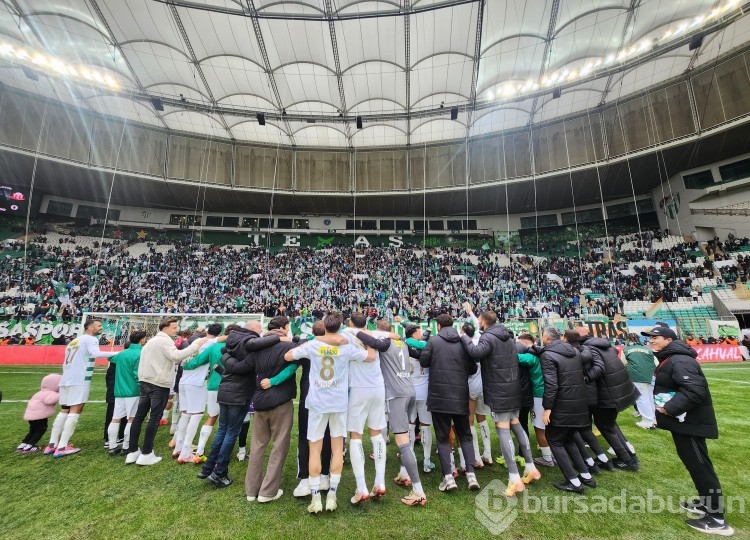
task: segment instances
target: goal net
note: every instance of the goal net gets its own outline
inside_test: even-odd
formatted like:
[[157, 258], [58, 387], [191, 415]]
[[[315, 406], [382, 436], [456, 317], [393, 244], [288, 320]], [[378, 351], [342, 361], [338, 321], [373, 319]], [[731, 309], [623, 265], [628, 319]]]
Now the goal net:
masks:
[[190, 330], [194, 331], [200, 328], [206, 328], [208, 324], [216, 323], [221, 324], [223, 328], [231, 324], [236, 324], [243, 326], [248, 322], [254, 320], [258, 321], [265, 327], [266, 318], [261, 314], [240, 313], [230, 314], [200, 313], [127, 313], [105, 312], [91, 312], [83, 314], [82, 325], [89, 319], [95, 319], [101, 321], [103, 329], [101, 337], [105, 338], [103, 342], [112, 345], [124, 345], [133, 331], [145, 331], [150, 338], [159, 331], [158, 326], [161, 320], [168, 317], [177, 317], [180, 331]]

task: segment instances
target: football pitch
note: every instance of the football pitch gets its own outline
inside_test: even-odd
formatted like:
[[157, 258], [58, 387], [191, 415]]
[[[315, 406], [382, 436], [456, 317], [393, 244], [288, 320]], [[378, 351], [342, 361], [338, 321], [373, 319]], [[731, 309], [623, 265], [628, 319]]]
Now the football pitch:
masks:
[[[232, 461], [229, 473], [236, 483], [221, 491], [196, 478], [198, 465], [179, 465], [170, 458], [168, 427], [159, 428], [155, 451], [165, 459], [152, 467], [124, 466], [124, 458], [110, 458], [102, 447], [105, 410], [103, 370], [96, 371], [90, 400], [83, 413], [72, 441], [83, 452], [57, 460], [38, 454], [20, 455], [13, 452], [29, 426], [22, 418], [26, 403], [45, 374], [60, 370], [50, 366], [0, 366], [0, 388], [4, 396], [0, 408], [0, 466], [0, 536], [3, 540], [36, 538], [73, 539], [227, 539], [232, 538], [315, 539], [353, 538], [458, 539], [471, 538], [578, 539], [607, 538], [628, 539], [680, 539], [705, 537], [683, 525], [686, 515], [677, 509], [679, 501], [696, 495], [691, 480], [676, 455], [670, 434], [661, 430], [645, 431], [636, 427], [631, 409], [621, 412], [619, 423], [641, 459], [641, 472], [603, 472], [597, 477], [598, 487], [581, 496], [558, 492], [551, 484], [562, 479], [558, 469], [541, 468], [543, 477], [511, 503], [501, 495], [508, 469], [497, 464], [476, 472], [483, 491], [469, 492], [465, 478], [458, 478], [459, 490], [446, 494], [439, 492], [440, 472], [421, 476], [428, 499], [425, 507], [406, 508], [398, 499], [408, 491], [392, 482], [400, 467], [395, 443], [388, 444], [387, 494], [381, 501], [369, 501], [355, 508], [348, 503], [356, 485], [348, 463], [344, 465], [337, 512], [311, 516], [305, 512], [309, 499], [294, 499], [291, 494], [296, 484], [296, 425], [282, 480], [283, 498], [270, 504], [247, 503], [244, 492], [245, 462]], [[737, 538], [750, 538], [750, 436], [747, 431], [750, 402], [750, 363], [734, 364], [704, 364], [716, 408], [721, 439], [709, 442], [709, 450], [727, 499], [727, 518]], [[366, 463], [368, 484], [373, 484], [374, 465]], [[423, 450], [418, 444], [414, 449], [420, 462]], [[494, 456], [500, 451], [493, 433]], [[372, 449], [365, 436], [365, 453]], [[40, 443], [47, 444], [49, 430]]]

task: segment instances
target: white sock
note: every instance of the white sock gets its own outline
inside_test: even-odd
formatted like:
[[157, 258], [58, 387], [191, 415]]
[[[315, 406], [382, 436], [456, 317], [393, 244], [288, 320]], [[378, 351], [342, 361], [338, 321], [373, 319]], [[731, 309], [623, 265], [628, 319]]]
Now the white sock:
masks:
[[111, 422], [108, 427], [108, 435], [109, 449], [111, 450], [116, 449], [117, 445], [116, 442], [119, 429], [119, 423]]
[[550, 448], [548, 447], [540, 447], [542, 455], [543, 458], [547, 461], [553, 461], [553, 455]]
[[406, 472], [406, 468], [402, 465], [400, 468], [399, 472], [399, 476], [402, 478], [410, 478], [407, 471]]
[[64, 449], [68, 444], [75, 430], [80, 414], [69, 413], [65, 422], [60, 439], [58, 442], [58, 448]]
[[122, 448], [125, 449], [129, 449], [130, 435], [132, 425], [132, 423], [128, 422], [124, 431], [123, 440], [123, 444]]
[[608, 458], [606, 454], [600, 454], [597, 456], [599, 460], [605, 463], [608, 462]]
[[179, 402], [176, 395], [173, 401], [173, 405], [171, 411], [171, 423], [172, 427], [176, 427], [178, 423], [180, 417]]
[[68, 412], [61, 412], [56, 417], [52, 427], [49, 445], [56, 447], [61, 434], [65, 423], [68, 416]]
[[581, 482], [578, 478], [574, 478], [569, 480], [574, 486], [579, 487], [581, 486]]
[[452, 474], [448, 474], [444, 476], [444, 478], [446, 481], [450, 481], [453, 480], [453, 476]]
[[185, 414], [181, 414], [177, 425], [177, 429], [174, 435], [175, 445], [175, 451], [181, 451], [184, 439], [187, 426], [190, 419], [190, 415]]
[[450, 462], [451, 470], [454, 471], [456, 470], [455, 462], [455, 458], [453, 450], [451, 448], [450, 458]]
[[592, 478], [591, 474], [587, 472], [588, 473], [580, 473], [581, 478], [586, 479], [588, 479], [587, 480]]
[[466, 468], [466, 464], [464, 456], [462, 450], [459, 445], [458, 451], [460, 462], [460, 467], [464, 469]]
[[524, 469], [524, 473], [527, 474], [536, 470], [536, 467], [533, 461], [531, 462], [527, 462], [525, 465]]
[[511, 483], [515, 483], [520, 481], [521, 479], [520, 474], [516, 473], [512, 473], [510, 474], [509, 475], [509, 479]]
[[341, 479], [341, 474], [332, 474], [330, 475], [328, 495], [335, 494]]
[[367, 487], [365, 473], [365, 465], [363, 447], [361, 439], [355, 439], [351, 438], [349, 447], [350, 451], [350, 460], [357, 487], [357, 491], [362, 493], [367, 492]]
[[189, 420], [188, 421], [184, 437], [181, 455], [186, 456], [190, 455], [192, 452], [192, 444], [196, 434], [202, 418], [202, 414], [188, 414]]
[[423, 448], [424, 463], [427, 464], [431, 463], [432, 440], [432, 435], [431, 426], [426, 425], [421, 427], [421, 440]]
[[309, 484], [311, 491], [312, 497], [320, 496], [320, 476], [312, 477], [311, 475], [309, 478]]
[[593, 459], [589, 457], [585, 459], [585, 462], [589, 467], [594, 466], [595, 463]]
[[[423, 496], [425, 496], [421, 482], [417, 482], [412, 484], [412, 488], [414, 492], [418, 495]], [[451, 477], [452, 479], [452, 474]]]
[[162, 414], [162, 420], [168, 420], [170, 410], [166, 408], [165, 408]]
[[626, 441], [626, 445], [629, 450], [632, 454], [634, 454], [636, 453], [634, 448], [632, 444], [628, 441]]
[[199, 441], [197, 447], [197, 455], [204, 455], [206, 445], [211, 435], [214, 426], [207, 425], [203, 425], [200, 429]]
[[475, 426], [471, 426], [470, 429], [474, 451], [475, 458], [475, 462], [481, 461], [481, 454], [479, 450], [479, 443], [477, 435], [477, 431]]
[[375, 460], [375, 485], [385, 485], [386, 454], [386, 450], [385, 441], [383, 435], [379, 434], [371, 438]]
[[482, 438], [483, 456], [491, 459], [491, 443], [490, 432], [489, 427], [487, 421], [479, 422], [479, 430], [481, 438]]

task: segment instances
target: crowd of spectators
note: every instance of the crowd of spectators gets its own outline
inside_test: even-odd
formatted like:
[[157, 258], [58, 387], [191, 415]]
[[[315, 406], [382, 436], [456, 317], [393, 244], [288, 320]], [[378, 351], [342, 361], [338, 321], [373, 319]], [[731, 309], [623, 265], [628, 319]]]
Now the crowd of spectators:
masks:
[[[464, 300], [481, 309], [494, 309], [500, 318], [579, 317], [596, 313], [612, 317], [623, 312], [625, 300], [674, 300], [699, 294], [694, 279], [714, 276], [713, 262], [730, 258], [729, 252], [748, 245], [748, 239], [715, 240], [702, 247], [697, 243], [677, 242], [667, 248], [654, 247], [666, 236], [660, 231], [638, 233], [588, 241], [581, 248], [581, 257], [508, 254], [498, 250], [467, 250], [456, 248], [383, 247], [357, 248], [339, 246], [327, 249], [291, 248], [272, 254], [259, 247], [203, 245], [171, 240], [168, 248], [152, 240], [138, 257], [130, 254], [127, 241], [105, 239], [102, 245], [77, 246], [74, 235], [54, 246], [41, 234], [27, 246], [25, 258], [7, 255], [0, 260], [0, 291], [26, 289], [26, 295], [0, 297], [0, 309], [4, 318], [73, 320], [83, 312], [259, 313], [304, 318], [318, 318], [331, 308], [345, 313], [365, 309], [372, 318], [397, 316], [413, 321], [434, 319], [440, 312], [461, 317]], [[744, 282], [750, 258], [732, 254], [737, 264], [721, 268], [722, 276], [729, 283]], [[24, 246], [6, 242], [6, 250], [18, 250]]]

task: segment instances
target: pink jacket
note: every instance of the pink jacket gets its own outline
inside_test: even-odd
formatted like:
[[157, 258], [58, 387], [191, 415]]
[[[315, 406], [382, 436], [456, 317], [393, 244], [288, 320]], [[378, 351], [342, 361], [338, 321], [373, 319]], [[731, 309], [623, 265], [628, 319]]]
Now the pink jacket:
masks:
[[24, 416], [24, 420], [29, 421], [49, 418], [54, 414], [56, 405], [59, 399], [59, 386], [61, 378], [61, 374], [49, 374], [43, 378], [40, 391], [34, 394], [28, 403]]

